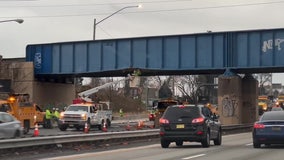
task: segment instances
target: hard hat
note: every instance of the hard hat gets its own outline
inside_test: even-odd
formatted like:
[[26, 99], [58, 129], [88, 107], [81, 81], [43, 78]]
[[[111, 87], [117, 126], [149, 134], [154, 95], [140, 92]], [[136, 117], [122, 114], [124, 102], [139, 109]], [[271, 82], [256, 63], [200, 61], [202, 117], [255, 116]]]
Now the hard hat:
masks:
[[55, 110], [55, 108], [52, 109]]
[[60, 109], [56, 108], [57, 111]]

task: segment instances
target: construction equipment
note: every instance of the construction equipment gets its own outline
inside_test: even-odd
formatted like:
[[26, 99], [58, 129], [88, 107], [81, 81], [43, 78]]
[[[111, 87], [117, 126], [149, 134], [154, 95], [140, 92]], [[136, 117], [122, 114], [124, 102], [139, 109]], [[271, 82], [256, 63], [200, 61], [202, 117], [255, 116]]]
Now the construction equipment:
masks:
[[0, 101], [0, 111], [3, 111], [8, 113], [12, 115], [19, 120], [24, 128], [24, 133], [28, 133], [30, 128], [34, 128], [32, 126], [37, 123], [38, 124], [44, 124], [45, 122], [44, 123], [45, 112], [36, 104], [29, 101], [29, 94], [22, 94], [18, 93], [20, 94], [12, 94], [7, 98], [9, 99]]
[[111, 107], [109, 102], [94, 103], [91, 98], [88, 97], [102, 89], [109, 87], [114, 84], [127, 80], [131, 80], [134, 76], [128, 75], [128, 77], [121, 79], [117, 81], [106, 83], [102, 85], [82, 92], [78, 94], [78, 99], [73, 100], [73, 104], [69, 105], [65, 111], [61, 113], [58, 123], [58, 126], [61, 131], [65, 131], [67, 128], [72, 126], [79, 130], [85, 126], [86, 123], [88, 127], [89, 128], [96, 126], [101, 130], [106, 132], [107, 128], [107, 127], [111, 126], [112, 114], [112, 112]]
[[213, 114], [218, 115], [218, 110], [217, 106], [210, 103], [208, 103], [207, 102], [206, 107], [210, 109], [210, 110]]
[[175, 105], [180, 104], [182, 103], [178, 100], [171, 98], [167, 98], [169, 99], [161, 99], [157, 101], [157, 103], [152, 107], [156, 109], [154, 121], [154, 127], [159, 127], [159, 120], [167, 108], [168, 107], [172, 105]]
[[262, 95], [263, 96], [259, 96], [258, 99], [259, 114], [260, 115], [261, 115], [265, 112], [269, 110], [268, 107], [268, 103], [269, 101], [268, 96]]
[[129, 75], [125, 78], [115, 81], [103, 84], [103, 85], [96, 87], [93, 88], [82, 92], [80, 93], [78, 93], [79, 98], [80, 98], [85, 101], [88, 102], [92, 102], [92, 99], [89, 98], [89, 96], [97, 92], [102, 89], [109, 87], [120, 82], [127, 80], [131, 80], [135, 77], [133, 76], [129, 74], [127, 74]]

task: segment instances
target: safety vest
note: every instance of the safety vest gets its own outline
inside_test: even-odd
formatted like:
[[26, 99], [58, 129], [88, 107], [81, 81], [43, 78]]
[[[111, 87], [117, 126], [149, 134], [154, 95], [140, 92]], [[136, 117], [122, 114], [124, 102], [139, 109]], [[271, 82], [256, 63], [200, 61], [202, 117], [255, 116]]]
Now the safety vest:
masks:
[[55, 117], [58, 118], [60, 117], [60, 113], [57, 111], [55, 111], [54, 114]]
[[47, 108], [45, 116], [47, 120], [48, 119], [51, 119], [52, 115], [48, 109]]

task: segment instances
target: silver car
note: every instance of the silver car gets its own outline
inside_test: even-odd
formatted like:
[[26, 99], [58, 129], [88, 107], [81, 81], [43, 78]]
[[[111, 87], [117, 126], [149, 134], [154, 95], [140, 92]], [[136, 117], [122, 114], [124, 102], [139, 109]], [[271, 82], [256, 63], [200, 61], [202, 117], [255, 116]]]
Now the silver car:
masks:
[[23, 133], [23, 128], [20, 121], [19, 121], [14, 117], [8, 113], [4, 112], [0, 112], [0, 139], [13, 138], [21, 137]]

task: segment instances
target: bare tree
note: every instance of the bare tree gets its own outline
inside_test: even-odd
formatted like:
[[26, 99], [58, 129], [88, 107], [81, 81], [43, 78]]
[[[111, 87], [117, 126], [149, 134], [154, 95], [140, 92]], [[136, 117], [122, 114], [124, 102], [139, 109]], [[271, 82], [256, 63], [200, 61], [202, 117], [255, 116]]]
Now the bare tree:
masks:
[[[267, 73], [263, 74], [255, 74], [254, 77], [258, 80], [260, 89], [259, 88], [260, 93], [259, 94], [261, 95], [268, 94], [272, 95], [272, 73]], [[266, 88], [269, 88], [269, 91], [266, 90]], [[266, 87], [266, 86], [270, 86], [271, 87]]]
[[146, 82], [145, 80], [144, 86], [154, 88], [159, 88], [157, 89], [161, 88], [161, 87], [163, 83], [163, 79], [166, 79], [162, 77], [164, 76], [149, 76], [151, 77], [147, 77]]
[[197, 102], [198, 92], [199, 87], [198, 86], [199, 77], [196, 75], [187, 75], [183, 76], [179, 76], [175, 77], [175, 84], [179, 91], [181, 92], [183, 98], [184, 96], [186, 99], [187, 100], [193, 101], [193, 103], [195, 103]]

